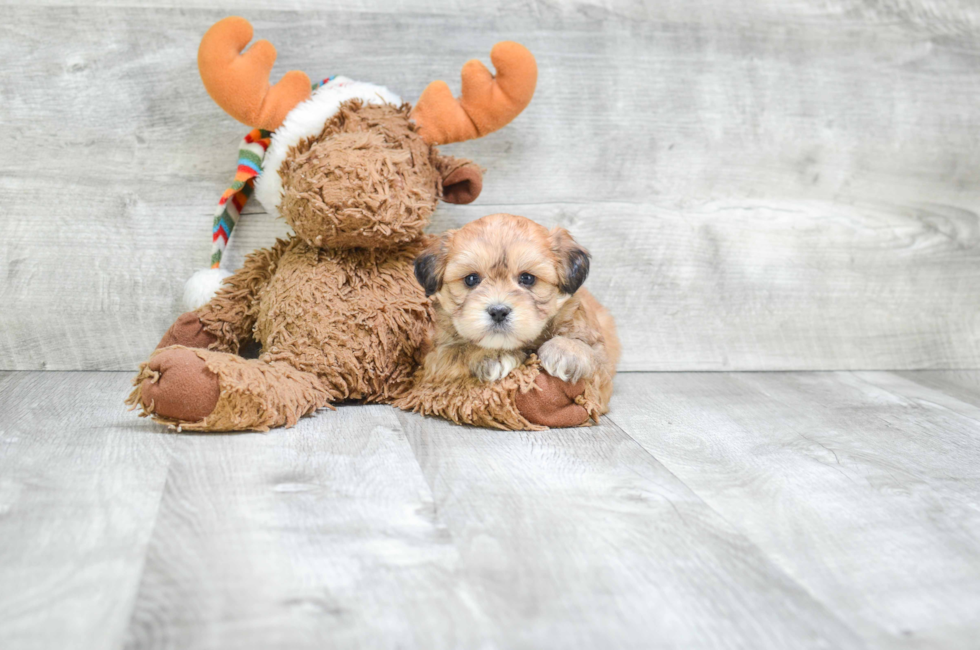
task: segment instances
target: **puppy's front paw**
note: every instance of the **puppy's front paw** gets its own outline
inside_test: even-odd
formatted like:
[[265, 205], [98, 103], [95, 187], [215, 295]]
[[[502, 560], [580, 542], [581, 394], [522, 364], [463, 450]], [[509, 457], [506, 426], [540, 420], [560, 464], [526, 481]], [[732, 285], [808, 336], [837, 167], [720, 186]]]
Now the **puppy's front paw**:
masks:
[[485, 358], [474, 364], [471, 368], [473, 375], [482, 381], [487, 382], [491, 382], [499, 380], [506, 376], [519, 365], [524, 361], [516, 355], [505, 354], [498, 357], [491, 357]]
[[564, 337], [555, 337], [547, 341], [539, 348], [538, 353], [542, 366], [548, 374], [567, 382], [574, 383], [581, 379], [590, 377], [594, 374], [596, 366], [594, 352], [588, 345], [581, 341]]

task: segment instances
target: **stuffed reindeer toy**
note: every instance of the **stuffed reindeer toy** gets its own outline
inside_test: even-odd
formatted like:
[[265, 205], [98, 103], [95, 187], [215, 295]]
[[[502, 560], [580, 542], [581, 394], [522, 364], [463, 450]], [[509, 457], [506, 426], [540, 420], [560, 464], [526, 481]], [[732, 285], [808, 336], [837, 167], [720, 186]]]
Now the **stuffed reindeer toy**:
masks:
[[[413, 108], [384, 87], [337, 77], [313, 85], [303, 72], [291, 71], [272, 87], [268, 79], [277, 51], [265, 40], [242, 52], [252, 38], [251, 24], [233, 16], [214, 24], [201, 40], [198, 58], [201, 77], [212, 99], [231, 116], [254, 128], [242, 145], [236, 182], [223, 196], [214, 225], [213, 269], [193, 277], [187, 294], [210, 299], [178, 318], [140, 369], [128, 402], [160, 422], [184, 429], [204, 431], [259, 430], [295, 424], [300, 417], [340, 401], [396, 403], [464, 423], [515, 429], [532, 429], [577, 419], [584, 424], [592, 413], [584, 387], [572, 387], [542, 372], [533, 357], [500, 381], [452, 387], [419, 386], [415, 378], [430, 335], [433, 312], [424, 291], [413, 276], [413, 261], [434, 239], [422, 233], [439, 200], [468, 204], [481, 193], [481, 169], [471, 161], [441, 155], [435, 146], [482, 137], [508, 124], [530, 103], [538, 71], [532, 53], [515, 42], [499, 42], [491, 51], [496, 77], [475, 60], [462, 69], [462, 97], [457, 101], [443, 81], [430, 84]], [[252, 252], [233, 275], [219, 269], [223, 248], [245, 201], [253, 192], [266, 210], [285, 219], [294, 234], [269, 248]], [[251, 339], [262, 345], [259, 359], [245, 359], [237, 353]], [[214, 295], [199, 282], [221, 282]]]

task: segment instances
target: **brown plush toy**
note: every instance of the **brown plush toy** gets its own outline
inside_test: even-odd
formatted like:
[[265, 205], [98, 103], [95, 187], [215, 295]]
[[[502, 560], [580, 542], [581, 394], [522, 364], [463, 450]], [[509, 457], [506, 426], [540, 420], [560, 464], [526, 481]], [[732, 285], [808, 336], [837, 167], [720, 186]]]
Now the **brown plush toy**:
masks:
[[[481, 193], [482, 173], [473, 162], [439, 155], [436, 145], [481, 137], [507, 124], [527, 106], [534, 92], [537, 72], [533, 56], [523, 46], [510, 42], [498, 43], [491, 52], [496, 78], [477, 60], [463, 66], [461, 100], [454, 99], [443, 81], [430, 84], [413, 109], [385, 88], [338, 77], [312, 87], [305, 74], [292, 70], [271, 88], [268, 79], [276, 50], [264, 40], [241, 53], [253, 36], [250, 23], [234, 16], [215, 23], [202, 40], [199, 53], [200, 74], [211, 97], [231, 116], [258, 129], [247, 143], [268, 145], [258, 171], [239, 180], [225, 213], [252, 189], [269, 212], [282, 216], [295, 233], [268, 249], [254, 251], [206, 304], [179, 317], [141, 368], [128, 401], [158, 421], [185, 429], [206, 431], [259, 430], [295, 424], [299, 418], [338, 401], [392, 402], [410, 395], [420, 410], [466, 423], [515, 429], [585, 424], [592, 410], [584, 386], [570, 386], [539, 371], [534, 358], [498, 382], [453, 388], [450, 395], [413, 384], [414, 372], [423, 356], [432, 318], [430, 303], [413, 275], [413, 261], [430, 241], [423, 231], [439, 199], [457, 203], [471, 202]], [[263, 346], [259, 359], [240, 358], [238, 350], [251, 339]]]

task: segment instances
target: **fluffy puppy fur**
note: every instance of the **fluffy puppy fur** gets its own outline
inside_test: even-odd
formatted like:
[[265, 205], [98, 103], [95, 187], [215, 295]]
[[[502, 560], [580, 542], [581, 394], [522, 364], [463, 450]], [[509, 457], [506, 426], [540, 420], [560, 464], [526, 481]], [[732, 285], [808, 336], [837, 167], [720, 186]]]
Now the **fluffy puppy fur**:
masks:
[[455, 382], [472, 375], [486, 382], [501, 379], [524, 362], [530, 353], [537, 353], [545, 372], [573, 384], [583, 380], [591, 382], [599, 395], [603, 413], [607, 408], [620, 347], [612, 316], [582, 286], [589, 272], [590, 256], [562, 227], [550, 230], [524, 217], [506, 214], [485, 216], [457, 230], [447, 232], [424, 251], [415, 261], [415, 276], [433, 301], [435, 313], [432, 347], [425, 356], [424, 371], [429, 381]]

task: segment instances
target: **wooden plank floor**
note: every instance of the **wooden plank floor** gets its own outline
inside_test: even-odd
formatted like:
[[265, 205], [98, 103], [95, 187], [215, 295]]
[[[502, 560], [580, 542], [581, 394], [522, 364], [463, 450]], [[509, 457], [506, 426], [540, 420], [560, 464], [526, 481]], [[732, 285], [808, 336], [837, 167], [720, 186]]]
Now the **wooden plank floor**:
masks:
[[980, 606], [980, 371], [905, 372], [624, 374], [620, 378], [611, 416], [591, 429], [506, 433], [459, 427], [380, 406], [340, 408], [271, 434], [177, 435], [124, 411], [129, 373], [0, 372], [0, 648], [38, 648], [647, 648], [965, 648], [976, 647]]

